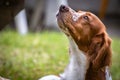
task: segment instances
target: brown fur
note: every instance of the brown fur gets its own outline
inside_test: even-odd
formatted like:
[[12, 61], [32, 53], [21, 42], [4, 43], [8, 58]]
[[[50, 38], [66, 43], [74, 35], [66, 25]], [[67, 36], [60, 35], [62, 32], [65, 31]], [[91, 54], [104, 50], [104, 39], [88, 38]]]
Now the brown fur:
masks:
[[[71, 15], [72, 17], [72, 13], [69, 10], [68, 12], [60, 13], [58, 14], [60, 14], [58, 18], [58, 23], [61, 28], [64, 29], [63, 25], [64, 26], [68, 29], [69, 32], [67, 34], [67, 32], [65, 33], [69, 36], [72, 36], [79, 48], [79, 49], [83, 51], [87, 57], [89, 62], [90, 62], [89, 67], [86, 74], [85, 80], [105, 80], [105, 68], [106, 66], [110, 66], [111, 64], [111, 58], [112, 54], [111, 49], [111, 40], [107, 33], [106, 34], [106, 29], [104, 24], [93, 14], [89, 12], [85, 12], [85, 14], [80, 17], [77, 21], [73, 21]], [[83, 13], [83, 11], [79, 11], [76, 13]], [[84, 15], [85, 16], [89, 17], [86, 19], [84, 19]]]

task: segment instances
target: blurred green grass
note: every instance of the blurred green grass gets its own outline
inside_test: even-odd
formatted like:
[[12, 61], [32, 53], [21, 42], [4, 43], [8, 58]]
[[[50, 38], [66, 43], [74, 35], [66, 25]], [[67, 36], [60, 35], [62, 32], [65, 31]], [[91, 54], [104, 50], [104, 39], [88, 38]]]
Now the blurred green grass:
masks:
[[[12, 80], [36, 80], [41, 77], [45, 75], [52, 74], [58, 75], [59, 73], [63, 72], [65, 68], [68, 63], [69, 56], [68, 55], [68, 42], [66, 36], [61, 33], [55, 32], [51, 32], [33, 33], [28, 33], [28, 34], [23, 36], [14, 31], [7, 30], [5, 31], [0, 32], [0, 76], [8, 78]], [[120, 57], [119, 59], [120, 53], [120, 39], [115, 38], [114, 37], [112, 46], [113, 50], [113, 63], [111, 69], [113, 80], [120, 80], [120, 69], [119, 71], [120, 65]]]

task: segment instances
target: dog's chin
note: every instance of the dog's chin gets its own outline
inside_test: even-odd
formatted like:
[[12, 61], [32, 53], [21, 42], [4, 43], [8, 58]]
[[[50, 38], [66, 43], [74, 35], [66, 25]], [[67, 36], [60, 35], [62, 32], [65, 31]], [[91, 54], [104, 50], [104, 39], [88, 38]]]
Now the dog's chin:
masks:
[[67, 36], [69, 37], [70, 35], [68, 28], [63, 25], [64, 26], [60, 26], [61, 31]]
[[[72, 37], [69, 30], [67, 26], [66, 27], [63, 21], [60, 23], [61, 24], [63, 25], [59, 25], [59, 26], [60, 30], [68, 37]], [[58, 23], [59, 24], [59, 21]]]
[[67, 36], [71, 36], [70, 35], [68, 28], [65, 26], [65, 24], [59, 13], [58, 13], [56, 17], [57, 17], [57, 20], [59, 27], [63, 33]]

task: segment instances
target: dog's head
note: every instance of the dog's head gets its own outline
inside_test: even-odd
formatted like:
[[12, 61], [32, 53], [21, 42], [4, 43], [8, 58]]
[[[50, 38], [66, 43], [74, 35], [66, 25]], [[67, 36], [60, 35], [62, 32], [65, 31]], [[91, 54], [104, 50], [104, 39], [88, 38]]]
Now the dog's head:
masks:
[[[80, 11], [77, 12], [72, 9], [71, 8], [67, 6], [61, 5], [59, 11], [58, 15], [57, 13], [57, 18], [58, 24], [62, 31], [69, 37], [69, 36], [73, 38], [74, 42], [75, 41], [79, 48], [81, 50], [86, 53], [84, 54], [87, 55], [89, 59], [90, 59], [92, 63], [96, 65], [96, 67], [100, 66], [102, 63], [103, 67], [105, 65], [109, 65], [111, 61], [110, 62], [111, 58], [111, 51], [110, 47], [111, 41], [106, 32], [106, 29], [104, 25], [99, 19], [98, 17], [91, 13], [90, 12]], [[100, 65], [97, 64], [100, 62]], [[101, 58], [101, 62], [100, 60]]]

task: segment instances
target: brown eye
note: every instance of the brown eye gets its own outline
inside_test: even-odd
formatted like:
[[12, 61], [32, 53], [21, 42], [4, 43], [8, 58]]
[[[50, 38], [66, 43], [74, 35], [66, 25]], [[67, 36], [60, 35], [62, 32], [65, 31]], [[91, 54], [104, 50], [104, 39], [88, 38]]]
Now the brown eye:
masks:
[[84, 16], [82, 17], [86, 20], [89, 20], [88, 16]]

